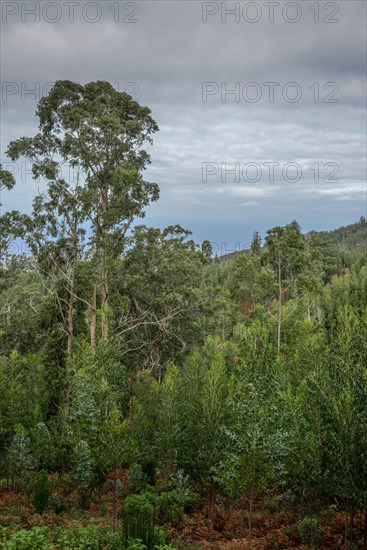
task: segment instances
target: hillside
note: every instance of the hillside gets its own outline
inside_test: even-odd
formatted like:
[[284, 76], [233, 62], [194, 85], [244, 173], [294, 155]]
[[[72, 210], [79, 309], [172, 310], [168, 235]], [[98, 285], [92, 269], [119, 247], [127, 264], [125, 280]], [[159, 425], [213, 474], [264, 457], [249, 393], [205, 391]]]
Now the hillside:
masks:
[[350, 249], [355, 248], [362, 248], [364, 247], [367, 252], [367, 221], [365, 217], [361, 217], [358, 222], [347, 226], [344, 226], [329, 232], [330, 238], [333, 243], [344, 248]]
[[[355, 249], [363, 251], [363, 248], [367, 252], [367, 222], [365, 217], [361, 217], [358, 221], [352, 224], [328, 231], [313, 231], [305, 234], [306, 239], [311, 235], [328, 237], [331, 243], [344, 250], [351, 251]], [[242, 254], [246, 255], [249, 253], [250, 247], [240, 252], [233, 252], [222, 256], [215, 260], [223, 262], [234, 259], [235, 256]]]

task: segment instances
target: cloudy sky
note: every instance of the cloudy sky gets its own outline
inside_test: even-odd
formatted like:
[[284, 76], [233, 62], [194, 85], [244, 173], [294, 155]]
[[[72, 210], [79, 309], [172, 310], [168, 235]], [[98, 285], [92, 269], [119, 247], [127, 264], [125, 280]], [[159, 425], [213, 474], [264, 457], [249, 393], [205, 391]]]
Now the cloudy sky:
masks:
[[58, 78], [78, 81], [107, 80], [149, 107], [160, 128], [150, 152], [153, 159], [146, 178], [161, 184], [160, 201], [147, 209], [146, 224], [157, 226], [179, 223], [192, 231], [196, 240], [210, 239], [223, 252], [246, 245], [254, 231], [298, 220], [303, 230], [335, 228], [355, 221], [366, 212], [366, 2], [350, 0], [337, 1], [213, 2], [167, 0], [75, 2], [58, 1], [22, 2], [2, 0], [1, 75], [1, 160], [8, 168], [15, 171], [18, 184], [14, 191], [2, 195], [2, 211], [14, 209], [29, 211], [38, 186], [29, 178], [27, 165], [10, 166], [5, 154], [8, 142], [22, 136], [32, 136], [38, 129], [34, 113], [38, 99]]

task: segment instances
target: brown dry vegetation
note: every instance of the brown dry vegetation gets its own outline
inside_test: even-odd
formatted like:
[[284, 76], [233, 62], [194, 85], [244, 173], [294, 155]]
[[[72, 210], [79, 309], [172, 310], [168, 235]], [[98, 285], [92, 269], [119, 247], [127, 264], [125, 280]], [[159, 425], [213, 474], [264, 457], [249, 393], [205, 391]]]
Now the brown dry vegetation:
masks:
[[[130, 491], [130, 480], [127, 472], [123, 470], [113, 471], [101, 489], [93, 493], [90, 508], [86, 511], [81, 511], [78, 506], [79, 496], [77, 489], [73, 488], [67, 480], [63, 480], [57, 475], [50, 476], [53, 493], [58, 494], [65, 504], [65, 511], [59, 514], [49, 510], [42, 515], [33, 512], [32, 497], [18, 492], [9, 486], [0, 486], [0, 526], [11, 528], [24, 528], [29, 529], [39, 526], [71, 528], [75, 526], [84, 527], [92, 525], [117, 529], [121, 526], [121, 510], [124, 498]], [[296, 506], [289, 510], [279, 508], [274, 514], [266, 510], [263, 501], [258, 501], [254, 509], [252, 520], [252, 550], [274, 550], [319, 548], [332, 550], [343, 549], [353, 550], [365, 548], [363, 541], [363, 532], [365, 519], [363, 513], [357, 513], [353, 519], [344, 511], [325, 510], [319, 514], [319, 519], [324, 531], [319, 546], [301, 543], [299, 533], [298, 525], [302, 517], [300, 508]], [[174, 546], [180, 549], [227, 550], [244, 550], [249, 548], [246, 514], [239, 509], [226, 509], [225, 504], [214, 504], [204, 495], [202, 508], [187, 516], [179, 527], [168, 526]], [[113, 484], [116, 479], [122, 480], [124, 489], [120, 495], [116, 495]], [[346, 530], [348, 542], [345, 541]]]

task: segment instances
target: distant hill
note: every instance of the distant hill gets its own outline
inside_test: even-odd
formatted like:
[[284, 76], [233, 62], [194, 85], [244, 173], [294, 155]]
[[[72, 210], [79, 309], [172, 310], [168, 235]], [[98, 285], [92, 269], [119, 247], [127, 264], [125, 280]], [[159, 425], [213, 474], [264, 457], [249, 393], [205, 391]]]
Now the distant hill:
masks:
[[[364, 247], [367, 254], [367, 221], [365, 217], [361, 217], [358, 221], [353, 224], [341, 227], [331, 231], [313, 231], [306, 234], [307, 238], [311, 233], [316, 234], [329, 235], [331, 243], [339, 248], [347, 250], [361, 249]], [[218, 257], [217, 260], [224, 262], [232, 259], [241, 252], [231, 252], [231, 253]], [[249, 248], [242, 251], [241, 253], [245, 255], [249, 253]]]
[[363, 247], [367, 250], [367, 221], [365, 217], [361, 217], [358, 222], [353, 224], [341, 227], [332, 231], [328, 232], [330, 236], [332, 243], [343, 248], [350, 249], [358, 248]]

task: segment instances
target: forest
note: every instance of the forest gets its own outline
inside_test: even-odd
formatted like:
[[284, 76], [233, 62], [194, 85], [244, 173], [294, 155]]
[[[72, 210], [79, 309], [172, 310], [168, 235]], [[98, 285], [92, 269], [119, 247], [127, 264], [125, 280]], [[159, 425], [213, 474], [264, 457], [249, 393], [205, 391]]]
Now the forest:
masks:
[[[303, 233], [296, 220], [268, 229], [263, 238], [255, 231], [249, 248], [225, 257], [215, 257], [210, 241], [195, 243], [189, 230], [177, 225], [159, 229], [142, 224], [146, 207], [159, 199], [159, 185], [144, 179], [157, 126], [150, 110], [102, 80], [83, 85], [60, 79], [37, 106], [38, 133], [9, 142], [7, 155], [12, 162], [31, 162], [35, 182], [32, 212], [4, 211], [0, 221], [0, 548], [24, 550], [61, 549], [157, 550], [330, 548], [367, 549], [367, 219], [335, 230]], [[2, 168], [0, 178], [3, 200], [17, 188], [13, 174]], [[72, 167], [73, 179], [66, 176], [65, 166]]]

